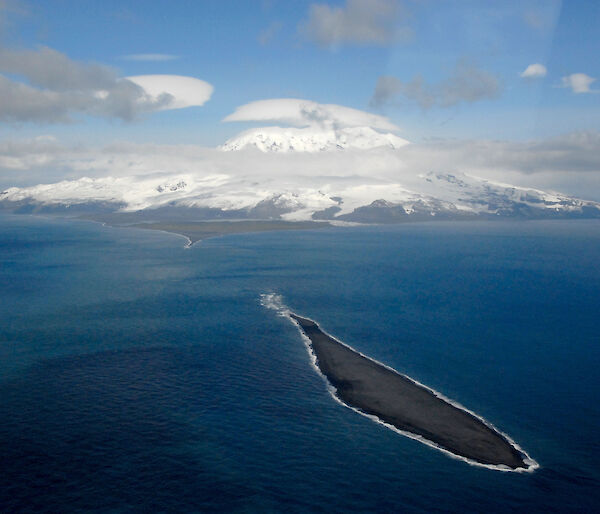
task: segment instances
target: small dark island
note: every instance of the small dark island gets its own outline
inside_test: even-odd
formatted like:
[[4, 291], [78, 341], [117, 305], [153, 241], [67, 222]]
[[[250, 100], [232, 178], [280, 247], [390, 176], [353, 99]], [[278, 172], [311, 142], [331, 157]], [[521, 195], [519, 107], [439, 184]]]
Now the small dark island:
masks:
[[336, 390], [336, 395], [341, 401], [398, 429], [424, 438], [439, 447], [455, 455], [483, 465], [503, 467], [513, 470], [531, 470], [533, 463], [501, 434], [470, 413], [451, 404], [405, 376], [368, 358], [324, 333], [314, 321], [290, 313], [291, 318], [295, 321], [310, 340], [310, 344], [317, 360], [318, 368]]

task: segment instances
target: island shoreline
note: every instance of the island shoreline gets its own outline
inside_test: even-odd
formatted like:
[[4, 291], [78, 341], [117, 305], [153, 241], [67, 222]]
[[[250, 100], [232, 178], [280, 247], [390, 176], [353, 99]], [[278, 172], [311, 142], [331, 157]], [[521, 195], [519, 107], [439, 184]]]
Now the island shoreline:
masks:
[[[438, 450], [451, 457], [465, 462], [471, 465], [499, 471], [523, 473], [524, 472], [532, 472], [540, 467], [538, 463], [529, 456], [510, 436], [499, 430], [492, 424], [483, 418], [457, 402], [446, 397], [442, 394], [398, 371], [359, 352], [350, 346], [338, 340], [320, 328], [316, 322], [309, 318], [299, 316], [286, 309], [279, 313], [286, 317], [299, 329], [310, 356], [312, 365], [324, 380], [331, 395], [338, 403], [400, 434], [420, 442]], [[457, 453], [420, 434], [398, 427], [375, 414], [364, 410], [357, 406], [347, 402], [340, 394], [339, 390], [328, 375], [321, 369], [312, 339], [304, 330], [298, 319], [293, 317], [309, 321], [315, 324], [320, 332], [328, 338], [364, 359], [394, 374], [400, 379], [410, 382], [413, 387], [425, 390], [436, 399], [469, 416], [492, 432], [514, 451], [519, 454], [523, 465], [513, 467], [503, 464], [489, 464]]]

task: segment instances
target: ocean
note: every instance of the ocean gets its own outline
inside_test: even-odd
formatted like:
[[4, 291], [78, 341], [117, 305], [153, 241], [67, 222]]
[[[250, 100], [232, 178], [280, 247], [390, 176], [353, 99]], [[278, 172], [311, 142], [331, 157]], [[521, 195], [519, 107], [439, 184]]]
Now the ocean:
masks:
[[[538, 512], [591, 512], [600, 510], [600, 372], [600, 221], [424, 223], [235, 235], [203, 241], [187, 249], [184, 237], [168, 233], [102, 226], [97, 223], [2, 214], [0, 224], [0, 512]], [[423, 383], [477, 413], [516, 441], [541, 467], [532, 473], [504, 472], [473, 466], [379, 425], [335, 401], [313, 366], [297, 327], [260, 303], [264, 294], [278, 295], [289, 309], [317, 321], [323, 329], [363, 353]]]

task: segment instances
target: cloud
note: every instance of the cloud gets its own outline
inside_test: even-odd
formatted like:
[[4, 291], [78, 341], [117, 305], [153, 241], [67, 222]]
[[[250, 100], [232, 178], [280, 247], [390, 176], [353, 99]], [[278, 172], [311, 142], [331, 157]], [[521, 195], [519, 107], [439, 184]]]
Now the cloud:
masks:
[[102, 89], [108, 89], [115, 84], [117, 79], [116, 72], [109, 67], [97, 64], [86, 64], [71, 60], [66, 55], [47, 47], [42, 47], [37, 50], [16, 50], [4, 49], [0, 50], [0, 71], [6, 73], [20, 75], [26, 78], [32, 85], [55, 91]]
[[596, 81], [596, 78], [591, 77], [583, 73], [577, 73], [562, 77], [561, 82], [561, 87], [571, 88], [572, 92], [577, 94], [586, 93], [595, 93], [599, 91], [590, 89], [591, 84]]
[[255, 195], [262, 194], [254, 185], [259, 177], [273, 179], [260, 181], [284, 189], [289, 183], [295, 188], [318, 188], [329, 184], [334, 189], [343, 184], [379, 184], [385, 189], [386, 184], [395, 183], [410, 185], [413, 176], [431, 171], [442, 172], [462, 172], [481, 177], [522, 186], [557, 190], [587, 198], [600, 200], [600, 132], [593, 131], [573, 133], [548, 139], [519, 142], [480, 140], [438, 140], [408, 145], [395, 150], [383, 148], [364, 151], [305, 153], [264, 153], [256, 151], [224, 152], [195, 145], [172, 145], [138, 144], [124, 141], [103, 147], [68, 146], [46, 136], [28, 140], [0, 142], [0, 178], [3, 188], [59, 180], [63, 178], [140, 176], [146, 178], [156, 173], [192, 175], [198, 183], [205, 176], [225, 175], [232, 191], [246, 190]]
[[400, 96], [417, 103], [425, 110], [435, 106], [442, 107], [449, 107], [464, 102], [471, 103], [482, 100], [496, 98], [500, 94], [502, 87], [497, 77], [486, 71], [464, 61], [459, 61], [450, 76], [437, 84], [428, 85], [420, 75], [413, 77], [409, 82], [405, 82], [395, 77], [383, 76], [378, 79], [371, 102], [372, 106], [380, 106]]
[[552, 29], [556, 24], [557, 19], [560, 14], [561, 4], [561, 0], [546, 0], [536, 9], [529, 9], [522, 13], [522, 19], [528, 27], [540, 32], [544, 32]]
[[181, 58], [180, 56], [171, 54], [155, 53], [144, 53], [140, 54], [129, 54], [118, 57], [123, 60], [133, 61], [150, 62], [159, 62], [177, 60]]
[[[389, 102], [397, 96], [407, 90], [408, 84], [403, 83], [400, 79], [392, 76], [380, 76], [377, 81], [373, 95], [370, 101], [371, 106], [380, 106]], [[418, 76], [414, 78], [412, 82], [420, 82], [422, 85], [422, 78]]]
[[279, 21], [273, 21], [266, 29], [262, 30], [258, 36], [258, 40], [261, 45], [266, 45], [280, 32], [284, 25]]
[[527, 67], [524, 71], [520, 73], [520, 77], [530, 79], [541, 78], [547, 76], [547, 68], [543, 64], [535, 63], [536, 64], [531, 64], [527, 66]]
[[35, 88], [23, 83], [14, 81], [0, 75], [0, 120], [11, 122], [41, 122], [45, 123], [70, 122], [72, 113], [77, 113], [112, 118], [119, 118], [128, 122], [143, 113], [153, 111], [167, 104], [172, 100], [168, 95], [155, 100], [148, 98], [144, 93], [143, 89], [129, 81], [116, 81], [109, 89], [95, 90], [71, 90], [59, 91]]
[[[440, 140], [421, 144], [411, 160], [422, 162], [421, 166], [438, 166], [445, 161], [451, 166], [462, 171], [475, 170], [503, 172], [514, 172], [527, 175], [541, 173], [561, 173], [568, 174], [577, 172], [594, 173], [600, 174], [600, 131], [582, 131], [540, 140], [520, 141], [462, 140]], [[406, 147], [406, 156], [410, 156], [411, 148]]]
[[[374, 177], [400, 173], [402, 168], [419, 172], [436, 170], [487, 174], [491, 172], [506, 173], [511, 172], [527, 175], [550, 173], [569, 175], [575, 173], [600, 174], [600, 131], [587, 131], [571, 133], [556, 137], [529, 141], [467, 140], [441, 139], [407, 145], [399, 149], [382, 149], [366, 151], [309, 154], [305, 153], [285, 154], [254, 152], [224, 152], [195, 145], [168, 145], [148, 144], [120, 141], [101, 148], [89, 146], [69, 146], [48, 135], [27, 139], [7, 140], [0, 142], [0, 163], [12, 162], [12, 169], [32, 169], [38, 164], [43, 167], [56, 164], [86, 173], [94, 171], [119, 175], [151, 173], [161, 171], [178, 173], [187, 170], [191, 172], [224, 172], [234, 174], [248, 173], [248, 159], [253, 159], [278, 173], [299, 173], [307, 176], [332, 174], [337, 176], [362, 175]], [[359, 163], [349, 166], [354, 159]], [[289, 166], [281, 167], [286, 162]]]
[[413, 33], [411, 28], [401, 24], [403, 20], [403, 13], [399, 2], [394, 0], [347, 0], [343, 7], [332, 7], [326, 4], [311, 4], [309, 8], [308, 19], [299, 25], [299, 32], [306, 38], [325, 48], [334, 48], [349, 44], [358, 45], [370, 45], [385, 46], [395, 42], [412, 38]]
[[212, 85], [202, 80], [196, 78], [176, 75], [142, 75], [126, 77], [127, 80], [142, 88], [147, 96], [152, 101], [157, 103], [166, 95], [172, 98], [172, 100], [162, 105], [157, 106], [157, 110], [186, 108], [193, 106], [200, 106], [210, 99], [214, 89]]
[[43, 166], [52, 161], [61, 154], [67, 151], [67, 148], [59, 143], [57, 139], [52, 136], [44, 135], [29, 139], [10, 141], [4, 141], [0, 142], [0, 169], [17, 170], [27, 170], [39, 166]]
[[[168, 108], [177, 108], [189, 105], [200, 105], [210, 97], [212, 86], [197, 79], [174, 76], [170, 82], [163, 78], [140, 83], [118, 77], [116, 71], [104, 65], [78, 62], [51, 48], [43, 47], [36, 50], [0, 49], [0, 120], [16, 122], [39, 122], [50, 123], [71, 121], [73, 114], [81, 114], [119, 119], [130, 121], [145, 113]], [[164, 85], [164, 91], [156, 92], [155, 84]], [[191, 92], [193, 82], [198, 90]]]
[[308, 100], [294, 99], [268, 99], [249, 103], [239, 107], [231, 114], [224, 118], [225, 122], [240, 121], [274, 122], [299, 127], [307, 127], [311, 126], [330, 129], [366, 126], [374, 129], [394, 131], [400, 129], [385, 117], [343, 106], [332, 104], [322, 104]]

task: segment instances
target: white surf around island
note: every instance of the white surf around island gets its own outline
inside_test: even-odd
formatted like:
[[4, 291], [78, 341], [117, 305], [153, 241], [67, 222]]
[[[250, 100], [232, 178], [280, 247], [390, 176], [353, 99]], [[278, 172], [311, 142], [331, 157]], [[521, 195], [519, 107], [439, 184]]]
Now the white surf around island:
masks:
[[[470, 465], [497, 471], [523, 473], [531, 473], [540, 468], [540, 464], [528, 455], [529, 454], [507, 434], [499, 430], [491, 423], [458, 402], [449, 398], [435, 390], [377, 360], [367, 356], [331, 335], [324, 330], [319, 325], [319, 329], [338, 343], [350, 349], [365, 358], [409, 380], [415, 384], [427, 390], [435, 396], [456, 408], [468, 413], [499, 434], [514, 448], [521, 453], [526, 468], [518, 468], [514, 469], [504, 465], [496, 465], [484, 464], [454, 453], [427, 439], [417, 434], [402, 430], [382, 420], [378, 417], [363, 411], [346, 403], [338, 397], [337, 390], [329, 381], [318, 366], [317, 358], [313, 350], [311, 342], [298, 323], [291, 316], [292, 312], [284, 303], [281, 295], [272, 292], [260, 294], [260, 302], [262, 306], [274, 311], [280, 316], [286, 318], [294, 324], [298, 329], [305, 346], [308, 352], [311, 364], [324, 381], [329, 393], [336, 402], [373, 421], [403, 436], [416, 440], [453, 458], [464, 462]], [[319, 324], [310, 318], [301, 316], [312, 321]]]

